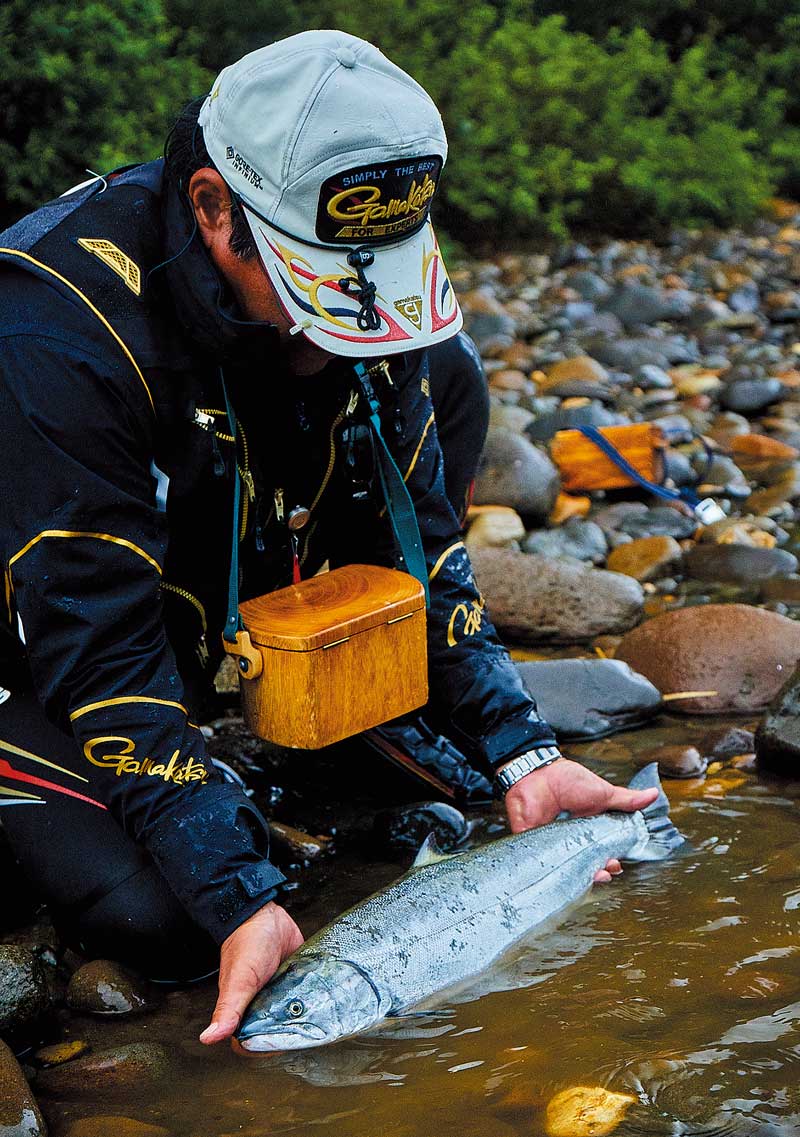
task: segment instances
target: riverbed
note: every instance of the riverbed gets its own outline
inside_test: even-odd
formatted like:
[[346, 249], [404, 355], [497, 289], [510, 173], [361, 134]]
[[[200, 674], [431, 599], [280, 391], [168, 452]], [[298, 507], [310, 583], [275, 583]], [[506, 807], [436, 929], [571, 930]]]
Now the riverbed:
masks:
[[[558, 1092], [573, 1086], [602, 1086], [635, 1099], [615, 1131], [621, 1137], [642, 1133], [764, 1136], [800, 1133], [800, 940], [797, 935], [800, 904], [800, 784], [774, 780], [727, 763], [701, 778], [665, 783], [675, 821], [689, 842], [670, 862], [629, 867], [610, 885], [600, 886], [556, 923], [524, 941], [473, 982], [444, 993], [411, 1015], [327, 1048], [244, 1058], [223, 1045], [209, 1050], [196, 1041], [214, 1003], [214, 981], [166, 994], [160, 1010], [132, 1019], [71, 1018], [69, 1037], [86, 1039], [96, 1050], [141, 1040], [165, 1043], [175, 1057], [172, 1074], [160, 1084], [100, 1099], [96, 1093], [62, 1102], [42, 1100], [54, 1136], [59, 1137], [77, 1117], [118, 1115], [163, 1127], [176, 1137], [259, 1137], [266, 1134], [310, 1133], [322, 1137], [507, 1137], [545, 1133], [545, 1107]], [[305, 875], [288, 900], [306, 936], [348, 906], [400, 874], [407, 865], [350, 849]], [[692, 743], [719, 727], [754, 724], [740, 719], [660, 717], [654, 725], [594, 743], [569, 747], [569, 752], [612, 780], [627, 781], [634, 771], [634, 755], [661, 743]], [[473, 840], [499, 832], [500, 814], [479, 819]]]

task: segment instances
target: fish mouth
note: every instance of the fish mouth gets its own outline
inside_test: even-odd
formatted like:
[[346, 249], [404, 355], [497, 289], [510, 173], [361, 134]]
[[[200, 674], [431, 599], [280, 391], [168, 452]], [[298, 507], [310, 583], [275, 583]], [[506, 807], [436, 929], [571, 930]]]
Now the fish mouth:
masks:
[[264, 1052], [314, 1047], [328, 1040], [328, 1036], [320, 1027], [310, 1023], [296, 1023], [271, 1026], [256, 1020], [240, 1028], [236, 1035], [237, 1040], [244, 1050], [255, 1052]]

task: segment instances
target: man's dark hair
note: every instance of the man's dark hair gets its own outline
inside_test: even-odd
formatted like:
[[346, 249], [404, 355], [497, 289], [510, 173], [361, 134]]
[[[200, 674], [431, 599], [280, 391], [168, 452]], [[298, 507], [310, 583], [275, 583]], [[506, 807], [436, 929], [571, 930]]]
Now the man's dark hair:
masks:
[[[165, 144], [165, 174], [167, 179], [186, 194], [191, 176], [198, 170], [207, 167], [217, 169], [206, 148], [202, 131], [198, 124], [198, 116], [205, 100], [204, 96], [195, 99], [184, 107], [170, 131]], [[242, 261], [252, 260], [258, 253], [250, 228], [236, 199], [232, 196], [230, 249]]]

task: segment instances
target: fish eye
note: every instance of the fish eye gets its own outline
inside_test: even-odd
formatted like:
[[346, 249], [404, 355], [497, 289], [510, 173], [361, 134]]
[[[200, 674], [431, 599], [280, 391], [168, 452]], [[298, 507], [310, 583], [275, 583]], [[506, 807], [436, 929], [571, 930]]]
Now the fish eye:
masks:
[[288, 1005], [288, 1012], [293, 1017], [299, 1017], [305, 1012], [304, 1004], [299, 1000], [293, 1000]]

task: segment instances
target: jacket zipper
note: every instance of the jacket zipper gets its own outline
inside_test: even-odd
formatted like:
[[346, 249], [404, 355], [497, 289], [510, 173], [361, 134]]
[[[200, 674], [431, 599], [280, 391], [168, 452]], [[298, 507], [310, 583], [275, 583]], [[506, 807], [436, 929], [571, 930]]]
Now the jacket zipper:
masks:
[[[347, 402], [342, 408], [332, 423], [329, 434], [329, 460], [327, 469], [319, 489], [309, 508], [309, 514], [313, 513], [324, 493], [332, 475], [336, 459], [336, 449], [334, 437], [335, 432], [343, 420], [353, 412], [358, 401], [358, 392], [351, 391]], [[303, 551], [299, 558], [300, 566], [304, 565], [308, 555], [310, 539], [316, 527], [316, 523], [312, 523], [304, 536]]]
[[200, 616], [202, 631], [197, 644], [196, 650], [201, 663], [205, 668], [209, 658], [209, 654], [207, 642], [207, 621], [205, 609], [200, 600], [187, 590], [181, 587], [162, 580], [161, 585], [162, 591], [168, 591], [190, 602]]
[[[249, 507], [255, 498], [255, 484], [249, 462], [249, 450], [245, 432], [241, 423], [237, 421], [237, 429], [241, 439], [243, 458], [242, 465], [239, 465], [237, 455], [237, 470], [246, 491], [242, 504], [242, 518], [239, 537], [240, 543], [244, 538], [247, 528], [249, 513]], [[227, 411], [211, 408], [198, 408], [195, 415], [216, 416], [227, 416]], [[232, 443], [236, 441], [233, 436], [225, 432], [215, 430], [214, 435], [218, 440]]]

